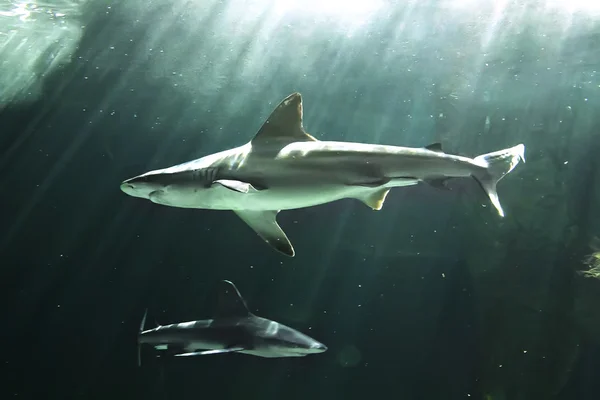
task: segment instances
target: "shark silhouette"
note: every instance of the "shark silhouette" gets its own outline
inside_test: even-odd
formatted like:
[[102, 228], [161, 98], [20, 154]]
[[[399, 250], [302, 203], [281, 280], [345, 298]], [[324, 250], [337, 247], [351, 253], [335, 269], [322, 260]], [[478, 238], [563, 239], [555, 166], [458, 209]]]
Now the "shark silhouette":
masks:
[[505, 216], [496, 189], [496, 184], [520, 162], [525, 160], [523, 144], [472, 158], [446, 154], [438, 143], [422, 148], [416, 148], [345, 142], [319, 141], [304, 130], [302, 99], [300, 93], [293, 93], [283, 100], [274, 110], [252, 140], [244, 145], [167, 168], [148, 172], [124, 181], [121, 185], [122, 191], [132, 196], [147, 199], [157, 204], [175, 207], [233, 211], [270, 245], [285, 255], [295, 256], [294, 248], [276, 220], [279, 211], [319, 205], [346, 198], [358, 199], [374, 210], [381, 210], [390, 188], [413, 185], [423, 181], [442, 189], [447, 178], [474, 177], [483, 189], [500, 216]]
[[257, 316], [249, 311], [244, 300], [236, 287], [232, 282], [225, 280], [220, 282], [218, 290], [219, 300], [217, 312], [213, 319], [199, 320], [160, 326], [144, 331], [146, 313], [142, 320], [138, 337], [138, 363], [141, 364], [139, 353], [141, 344], [153, 345], [156, 350], [182, 349], [175, 356], [182, 357], [229, 353], [234, 352], [269, 358], [290, 357], [299, 357], [323, 352], [327, 350], [326, 346], [312, 338], [294, 329], [275, 321]]

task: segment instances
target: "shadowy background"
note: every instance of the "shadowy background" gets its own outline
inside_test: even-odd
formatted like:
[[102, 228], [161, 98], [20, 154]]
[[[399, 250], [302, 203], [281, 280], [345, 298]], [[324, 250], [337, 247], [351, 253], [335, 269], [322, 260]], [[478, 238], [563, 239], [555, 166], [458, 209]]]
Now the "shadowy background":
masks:
[[[516, 1], [461, 8], [444, 1], [386, 3], [340, 15], [312, 3], [302, 7], [290, 0], [289, 9], [271, 2], [210, 1], [95, 3], [57, 3], [48, 26], [67, 32], [36, 52], [34, 39], [44, 40], [23, 18], [16, 30], [6, 29], [1, 55], [5, 60], [5, 96], [0, 103], [1, 274], [2, 398], [99, 398], [194, 399], [207, 396], [302, 399], [385, 397], [408, 399], [596, 399], [600, 390], [600, 355], [597, 280], [577, 274], [597, 230], [598, 178], [598, 42], [600, 27], [594, 10], [555, 9], [535, 0], [520, 8]], [[298, 253], [290, 260], [272, 250], [231, 212], [167, 208], [127, 196], [118, 189], [123, 179], [245, 143], [250, 140], [274, 106], [293, 90], [303, 93], [305, 129], [318, 138], [415, 146], [441, 141], [447, 152], [472, 156], [525, 142], [527, 160], [499, 184], [499, 195], [509, 216], [498, 219], [474, 181], [452, 181], [450, 193], [422, 185], [391, 191], [383, 210], [375, 213], [354, 199], [280, 214], [278, 219]], [[209, 318], [215, 306], [215, 283], [222, 278], [234, 281], [253, 311], [307, 333], [330, 347], [326, 353], [299, 359], [265, 359], [235, 354], [157, 361], [150, 349], [143, 349], [143, 367], [137, 367], [136, 336], [144, 309], [159, 323]], [[17, 35], [31, 28], [29, 53], [22, 53]], [[34, 15], [41, 25], [49, 5]]]

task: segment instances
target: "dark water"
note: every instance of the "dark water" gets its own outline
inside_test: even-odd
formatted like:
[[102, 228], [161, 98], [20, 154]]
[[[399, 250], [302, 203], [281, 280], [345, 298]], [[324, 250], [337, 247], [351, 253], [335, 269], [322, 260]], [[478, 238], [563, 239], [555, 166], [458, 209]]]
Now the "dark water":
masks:
[[[40, 11], [35, 22], [9, 15], [1, 18], [0, 120], [1, 266], [2, 398], [289, 399], [477, 399], [494, 400], [597, 399], [600, 395], [600, 281], [580, 274], [599, 228], [600, 168], [598, 161], [600, 122], [600, 8], [580, 3], [499, 1], [486, 5], [447, 1], [376, 3], [355, 10], [350, 4], [324, 7], [325, 2], [287, 3], [199, 1], [55, 4], [52, 19]], [[278, 220], [297, 250], [295, 259], [274, 252], [231, 212], [167, 208], [127, 196], [118, 189], [123, 179], [243, 144], [250, 140], [277, 102], [295, 90], [303, 93], [305, 129], [319, 139], [411, 146], [442, 142], [447, 152], [471, 156], [525, 143], [527, 160], [502, 180], [497, 190], [508, 217], [499, 219], [474, 181], [458, 179], [447, 192], [423, 185], [392, 190], [381, 211], [374, 212], [355, 200], [344, 200], [316, 207], [280, 213]], [[265, 359], [237, 354], [156, 360], [151, 349], [143, 349], [144, 366], [137, 367], [136, 336], [145, 308], [159, 324], [211, 317], [216, 304], [215, 285], [222, 278], [235, 282], [253, 311], [307, 333], [329, 346], [328, 352], [303, 358]], [[0, 11], [15, 10], [10, 1]]]

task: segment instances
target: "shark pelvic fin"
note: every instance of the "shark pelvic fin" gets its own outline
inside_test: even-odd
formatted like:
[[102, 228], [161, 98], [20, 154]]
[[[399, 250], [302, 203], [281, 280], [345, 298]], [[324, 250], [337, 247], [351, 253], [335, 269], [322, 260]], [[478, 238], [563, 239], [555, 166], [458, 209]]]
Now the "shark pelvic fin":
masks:
[[294, 257], [295, 253], [292, 245], [284, 232], [277, 223], [276, 218], [279, 211], [263, 211], [241, 210], [234, 210], [235, 213], [248, 225], [265, 241], [274, 248], [287, 256]]
[[372, 181], [364, 181], [352, 183], [352, 185], [359, 186], [367, 188], [378, 188], [384, 185], [385, 185], [391, 181], [391, 179], [386, 177], [382, 177], [384, 178], [378, 178]]
[[235, 180], [230, 180], [220, 179], [222, 180], [217, 180], [212, 183], [212, 185], [219, 184], [228, 189], [238, 192], [242, 193], [246, 193], [259, 192], [254, 186], [249, 183]]
[[435, 188], [443, 190], [450, 190], [450, 189], [447, 185], [448, 177], [443, 177], [439, 178], [425, 179], [424, 182]]
[[433, 143], [427, 146], [425, 146], [425, 149], [436, 152], [440, 153], [444, 153], [441, 143], [437, 142], [435, 143]]
[[234, 352], [242, 351], [246, 349], [239, 347], [231, 347], [233, 348], [218, 349], [195, 352], [192, 352], [176, 354], [175, 356], [178, 357], [182, 357], [199, 356], [203, 355], [220, 354]]
[[300, 93], [295, 92], [284, 99], [273, 111], [252, 140], [251, 143], [254, 146], [265, 146], [274, 145], [277, 147], [282, 147], [292, 142], [309, 141], [318, 141], [303, 129], [303, 113], [302, 98]]
[[374, 210], [381, 210], [385, 201], [386, 197], [391, 189], [388, 188], [383, 188], [364, 192], [363, 194], [355, 197], [369, 207]]
[[231, 281], [224, 280], [219, 283], [218, 290], [218, 304], [215, 319], [236, 317], [241, 318], [251, 316], [252, 314], [248, 309], [245, 301], [239, 292], [237, 288]]

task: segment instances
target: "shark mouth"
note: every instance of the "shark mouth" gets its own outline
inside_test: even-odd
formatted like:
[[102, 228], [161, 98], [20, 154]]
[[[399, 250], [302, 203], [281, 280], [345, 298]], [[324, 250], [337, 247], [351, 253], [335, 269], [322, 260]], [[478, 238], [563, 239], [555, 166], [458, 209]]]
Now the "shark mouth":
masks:
[[164, 202], [164, 191], [162, 190], [158, 190], [151, 192], [148, 196], [149, 200], [154, 203], [163, 205], [167, 203]]

